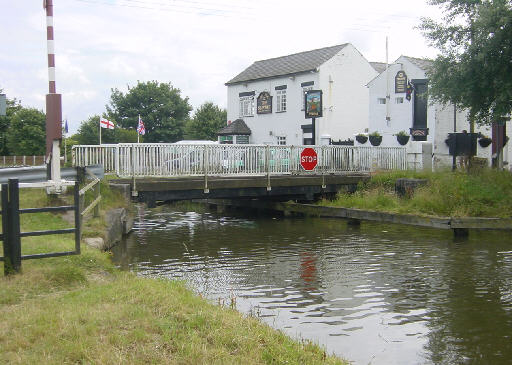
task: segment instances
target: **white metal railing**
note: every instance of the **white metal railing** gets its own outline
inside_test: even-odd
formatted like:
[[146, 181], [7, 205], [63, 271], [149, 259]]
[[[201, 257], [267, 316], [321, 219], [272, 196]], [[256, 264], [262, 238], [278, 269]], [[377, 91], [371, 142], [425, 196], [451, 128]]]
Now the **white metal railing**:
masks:
[[407, 155], [405, 147], [311, 146], [241, 145], [209, 145], [142, 143], [138, 144], [94, 145], [73, 145], [73, 166], [87, 166], [93, 164], [103, 164], [106, 172], [114, 172], [121, 177], [183, 176], [230, 175], [295, 174], [305, 173], [300, 164], [300, 155], [304, 148], [313, 148], [318, 156], [318, 165], [312, 173], [328, 174], [346, 172], [366, 172], [381, 169], [389, 170], [394, 169], [407, 170]]
[[103, 144], [101, 145], [80, 145], [72, 147], [72, 158], [73, 166], [80, 166], [82, 167], [97, 164], [103, 165], [105, 173], [113, 172], [117, 172], [117, 168], [118, 144]]

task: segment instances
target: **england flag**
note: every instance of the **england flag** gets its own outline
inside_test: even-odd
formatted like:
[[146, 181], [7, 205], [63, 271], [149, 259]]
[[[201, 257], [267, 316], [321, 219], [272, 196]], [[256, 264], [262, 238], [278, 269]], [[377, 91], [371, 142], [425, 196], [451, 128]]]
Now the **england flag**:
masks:
[[104, 118], [100, 118], [100, 124], [101, 128], [114, 129], [115, 127], [113, 122], [108, 120]]

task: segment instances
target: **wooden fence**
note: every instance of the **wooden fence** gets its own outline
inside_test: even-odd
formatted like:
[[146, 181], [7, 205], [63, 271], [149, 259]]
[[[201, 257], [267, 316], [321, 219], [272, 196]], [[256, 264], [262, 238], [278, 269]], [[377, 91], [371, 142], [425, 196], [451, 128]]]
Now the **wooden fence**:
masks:
[[45, 156], [38, 155], [36, 156], [0, 156], [0, 167], [5, 167], [26, 166], [34, 166], [43, 165], [45, 162]]

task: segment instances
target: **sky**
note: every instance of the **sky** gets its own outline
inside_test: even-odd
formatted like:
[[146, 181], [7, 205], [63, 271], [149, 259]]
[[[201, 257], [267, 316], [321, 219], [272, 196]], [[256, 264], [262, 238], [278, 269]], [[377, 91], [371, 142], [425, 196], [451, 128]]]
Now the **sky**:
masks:
[[[429, 47], [419, 30], [415, 29], [422, 17], [440, 18], [440, 10], [423, 0], [359, 0], [160, 0], [54, 0], [54, 27], [57, 93], [62, 94], [63, 117], [67, 119], [71, 133], [76, 132], [81, 122], [93, 115], [105, 112], [105, 105], [109, 103], [112, 87], [124, 92], [139, 81], [170, 82], [196, 108], [208, 100], [226, 108], [227, 88], [224, 84], [255, 61], [350, 42], [370, 61], [386, 62], [386, 35], [389, 40], [389, 62], [395, 61], [400, 55], [416, 57], [435, 57], [436, 50]], [[41, 0], [0, 0], [0, 87], [8, 98], [21, 100], [23, 106], [44, 110], [45, 96], [48, 92], [48, 79], [46, 37], [46, 16]]]

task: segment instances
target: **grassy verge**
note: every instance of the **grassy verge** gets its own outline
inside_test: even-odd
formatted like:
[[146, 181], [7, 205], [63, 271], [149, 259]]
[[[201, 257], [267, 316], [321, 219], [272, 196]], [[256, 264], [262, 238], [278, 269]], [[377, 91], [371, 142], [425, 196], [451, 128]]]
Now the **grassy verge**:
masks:
[[[509, 172], [484, 169], [474, 173], [444, 171], [432, 173], [405, 171], [381, 172], [373, 176], [368, 182], [360, 184], [355, 193], [340, 193], [334, 201], [321, 201], [322, 205], [346, 207], [373, 210], [434, 216], [473, 217], [512, 217], [512, 176]], [[428, 184], [416, 190], [412, 196], [401, 198], [396, 196], [394, 192], [394, 186], [396, 179], [401, 177], [416, 178], [423, 178], [428, 180]]]
[[[81, 255], [68, 257], [23, 261], [21, 274], [8, 277], [0, 276], [0, 363], [12, 363], [16, 364], [43, 363], [145, 364], [149, 363], [190, 364], [341, 364], [341, 360], [328, 356], [319, 346], [303, 341], [295, 341], [253, 318], [246, 318], [234, 310], [214, 305], [194, 294], [180, 282], [143, 278], [115, 269], [107, 254], [83, 246]], [[22, 241], [23, 253], [69, 250], [74, 246], [73, 235], [26, 237]], [[70, 227], [60, 215], [41, 213], [23, 217], [22, 230], [29, 230]], [[33, 207], [47, 205], [43, 192], [22, 190], [21, 205]], [[106, 197], [103, 204], [110, 207], [110, 198]], [[102, 192], [108, 197], [106, 186]], [[1, 276], [4, 263], [0, 263]], [[111, 200], [118, 201], [114, 194]]]

